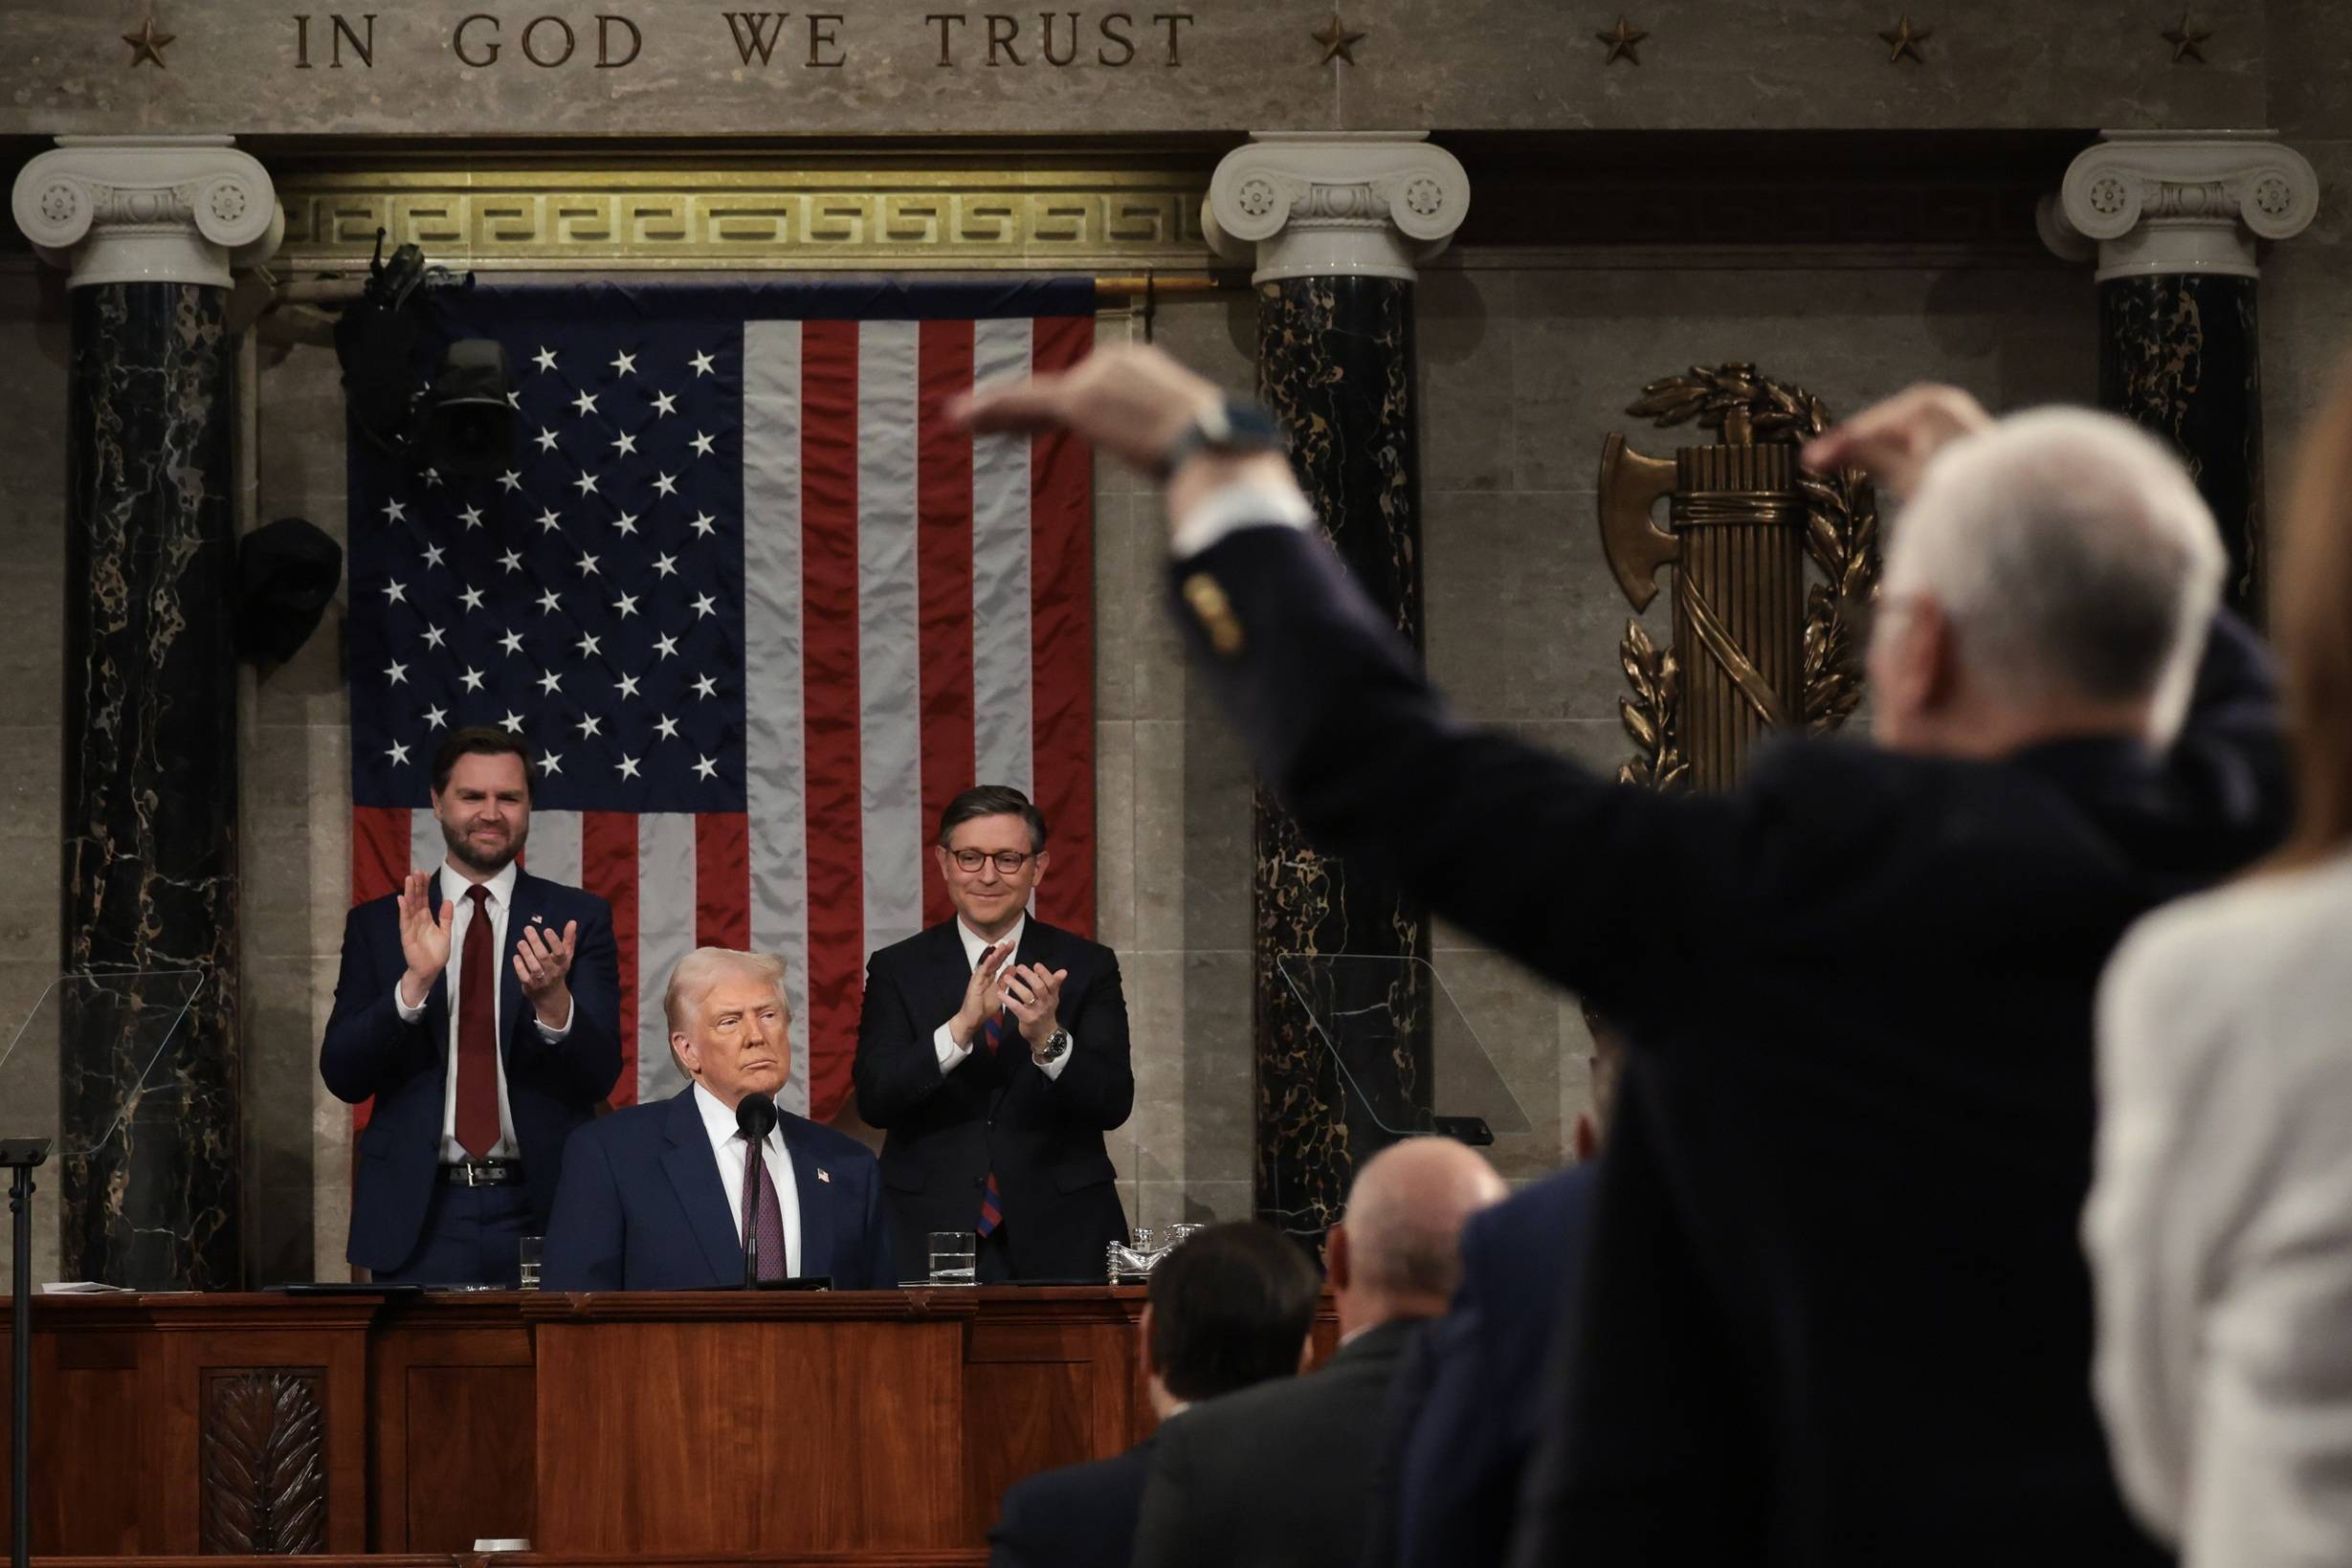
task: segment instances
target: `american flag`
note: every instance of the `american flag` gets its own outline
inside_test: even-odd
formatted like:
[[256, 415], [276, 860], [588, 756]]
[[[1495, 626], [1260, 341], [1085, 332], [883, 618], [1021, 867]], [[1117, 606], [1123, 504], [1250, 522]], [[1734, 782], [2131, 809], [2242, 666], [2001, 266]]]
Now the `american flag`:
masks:
[[782, 1103], [823, 1119], [846, 1103], [866, 955], [951, 914], [926, 849], [941, 806], [972, 783], [1011, 783], [1035, 798], [1053, 827], [1053, 871], [1038, 893], [1039, 917], [1085, 933], [1093, 928], [1094, 749], [1090, 455], [1073, 438], [974, 438], [947, 427], [943, 406], [973, 383], [1074, 364], [1092, 346], [1093, 287], [1081, 278], [1009, 282], [871, 281], [747, 286], [477, 287], [432, 300], [437, 339], [496, 338], [508, 354], [518, 445], [498, 475], [461, 481], [386, 456], [352, 432], [348, 485], [354, 901], [380, 896], [446, 852], [429, 805], [431, 757], [452, 726], [495, 723], [520, 732], [544, 768], [524, 860], [530, 871], [610, 899], [620, 951], [625, 1067], [612, 1103], [656, 1098], [679, 1088], [659, 1005], [670, 967], [698, 943], [773, 951], [787, 960], [795, 1067]]

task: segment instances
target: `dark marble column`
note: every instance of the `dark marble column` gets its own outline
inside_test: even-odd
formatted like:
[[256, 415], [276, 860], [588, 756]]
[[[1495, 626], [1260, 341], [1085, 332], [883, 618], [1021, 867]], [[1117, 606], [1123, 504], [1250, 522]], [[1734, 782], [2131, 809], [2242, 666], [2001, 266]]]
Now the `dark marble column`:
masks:
[[[1429, 917], [1424, 908], [1383, 881], [1313, 845], [1262, 785], [1256, 803], [1254, 883], [1255, 1204], [1259, 1212], [1300, 1234], [1320, 1234], [1337, 1217], [1355, 1165], [1430, 1110]], [[1418, 648], [1421, 630], [1420, 524], [1412, 320], [1413, 284], [1390, 277], [1320, 276], [1269, 282], [1259, 287], [1261, 391], [1292, 433], [1294, 469], [1348, 569]], [[1380, 1017], [1394, 1040], [1384, 1049], [1338, 1023]]]
[[265, 242], [275, 205], [259, 166], [216, 138], [138, 146], [67, 144], [29, 165], [16, 185], [15, 215], [46, 258], [72, 265], [65, 728], [64, 971], [104, 980], [60, 982], [55, 1018], [60, 1063], [63, 1268], [68, 1276], [143, 1288], [233, 1288], [239, 1283], [240, 1159], [236, 812], [235, 534], [232, 508], [234, 354], [224, 321], [232, 247]]
[[[1246, 247], [1258, 265], [1260, 392], [1291, 431], [1293, 465], [1334, 549], [1406, 637], [1420, 644], [1421, 558], [1412, 265], [1440, 247], [1466, 207], [1467, 186], [1452, 158], [1428, 144], [1393, 140], [1261, 138], [1222, 164], [1212, 186], [1212, 226], [1228, 254]], [[1431, 1113], [1433, 996], [1428, 911], [1361, 867], [1320, 850], [1262, 787], [1256, 803], [1254, 904], [1254, 1208], [1298, 1236], [1318, 1237], [1338, 1218], [1356, 1166]]]
[[2146, 274], [2109, 278], [2099, 284], [2101, 320], [2099, 396], [2102, 406], [2125, 415], [2163, 439], [2183, 456], [2214, 516], [2230, 557], [2227, 590], [2233, 607], [2259, 616], [2264, 595], [2262, 418], [2255, 278], [2213, 274]]
[[2233, 607], [2260, 619], [2266, 597], [2262, 406], [2257, 317], [2258, 240], [2280, 241], [2300, 232], [2316, 213], [2319, 183], [2301, 156], [2251, 133], [2112, 133], [2075, 160], [2045, 217], [2044, 233], [2060, 254], [2097, 259], [2101, 320], [2099, 394], [2102, 405], [2136, 421], [2180, 453], [2213, 513], [2230, 560], [2225, 593]]

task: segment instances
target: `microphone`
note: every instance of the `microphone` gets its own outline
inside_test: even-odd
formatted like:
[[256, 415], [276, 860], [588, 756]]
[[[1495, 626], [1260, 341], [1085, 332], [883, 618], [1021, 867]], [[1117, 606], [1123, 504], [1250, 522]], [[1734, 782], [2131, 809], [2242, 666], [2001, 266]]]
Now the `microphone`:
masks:
[[759, 1280], [759, 1266], [757, 1221], [765, 1139], [777, 1123], [777, 1112], [770, 1096], [756, 1092], [745, 1094], [736, 1107], [738, 1128], [747, 1141], [743, 1189], [749, 1200], [743, 1237], [743, 1289], [757, 1290]]

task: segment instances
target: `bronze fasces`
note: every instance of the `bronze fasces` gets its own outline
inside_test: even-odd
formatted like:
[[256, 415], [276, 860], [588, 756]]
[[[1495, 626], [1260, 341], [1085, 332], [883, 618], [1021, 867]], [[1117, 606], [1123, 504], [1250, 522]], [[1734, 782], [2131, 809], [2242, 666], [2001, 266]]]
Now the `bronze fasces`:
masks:
[[[1637, 750], [1619, 777], [1656, 787], [1722, 788], [1738, 780], [1761, 740], [1777, 730], [1832, 730], [1853, 711], [1862, 691], [1853, 612], [1875, 592], [1878, 564], [1875, 502], [1859, 473], [1811, 475], [1796, 462], [1797, 445], [1829, 426], [1829, 408], [1805, 390], [1757, 374], [1752, 364], [1732, 362], [1651, 383], [1627, 411], [1663, 428], [1694, 423], [1720, 437], [1714, 443], [1678, 448], [1671, 459], [1645, 455], [1613, 431], [1604, 443], [1597, 501], [1604, 554], [1629, 602], [1638, 613], [1654, 600], [1660, 571], [1674, 567], [1672, 646], [1661, 649], [1639, 621], [1630, 621], [1619, 653], [1632, 694], [1621, 700], [1621, 715]], [[1653, 520], [1658, 501], [1667, 501], [1667, 527]]]

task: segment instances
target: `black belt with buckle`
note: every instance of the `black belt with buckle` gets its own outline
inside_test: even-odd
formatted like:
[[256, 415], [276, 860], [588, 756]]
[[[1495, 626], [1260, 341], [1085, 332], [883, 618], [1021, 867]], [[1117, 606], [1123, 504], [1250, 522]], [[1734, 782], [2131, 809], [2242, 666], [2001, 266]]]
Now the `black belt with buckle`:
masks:
[[445, 1184], [473, 1187], [491, 1186], [520, 1183], [524, 1180], [523, 1169], [519, 1160], [489, 1159], [447, 1164], [439, 1166], [441, 1179]]

